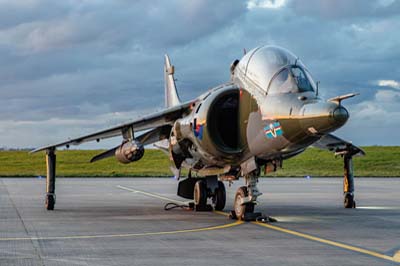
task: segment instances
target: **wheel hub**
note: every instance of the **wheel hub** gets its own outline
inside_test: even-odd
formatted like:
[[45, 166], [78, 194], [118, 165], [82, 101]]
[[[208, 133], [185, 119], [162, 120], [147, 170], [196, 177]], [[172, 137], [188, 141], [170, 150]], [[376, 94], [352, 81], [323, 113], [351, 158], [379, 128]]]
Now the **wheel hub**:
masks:
[[237, 197], [235, 203], [235, 210], [236, 214], [242, 213], [242, 209], [243, 207], [242, 205], [243, 199], [241, 195], [237, 195]]

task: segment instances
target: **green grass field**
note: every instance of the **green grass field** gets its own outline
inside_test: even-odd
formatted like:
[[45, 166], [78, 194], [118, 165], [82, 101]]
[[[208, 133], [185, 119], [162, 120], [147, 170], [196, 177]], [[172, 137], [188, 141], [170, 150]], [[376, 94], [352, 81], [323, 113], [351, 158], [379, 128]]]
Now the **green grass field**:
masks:
[[[114, 157], [93, 163], [89, 163], [90, 158], [100, 152], [99, 150], [81, 150], [57, 151], [57, 176], [74, 177], [82, 176], [93, 177], [99, 176], [104, 177], [139, 176], [173, 176], [169, 170], [169, 163], [168, 156], [161, 151], [149, 149], [145, 153], [144, 157], [140, 161], [125, 165], [118, 163]], [[343, 176], [343, 160], [339, 157], [336, 159], [332, 153], [313, 148], [310, 148], [303, 153], [283, 162], [283, 169], [268, 175], [273, 176]], [[393, 177], [400, 176], [400, 147], [375, 147], [363, 147], [368, 156], [354, 158], [354, 166], [356, 176], [364, 176], [369, 177], [376, 176]], [[24, 151], [0, 151], [0, 176], [5, 177], [18, 177], [45, 176], [45, 153], [40, 153], [31, 155]]]

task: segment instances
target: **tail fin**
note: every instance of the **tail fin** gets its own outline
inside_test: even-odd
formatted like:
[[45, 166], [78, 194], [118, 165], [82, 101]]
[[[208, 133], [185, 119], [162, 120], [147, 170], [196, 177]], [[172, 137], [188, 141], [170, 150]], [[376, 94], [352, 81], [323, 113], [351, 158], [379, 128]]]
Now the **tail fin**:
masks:
[[168, 55], [165, 55], [164, 75], [165, 77], [165, 103], [166, 107], [170, 107], [175, 106], [180, 104], [180, 100], [177, 92], [174, 77], [174, 67], [170, 62]]

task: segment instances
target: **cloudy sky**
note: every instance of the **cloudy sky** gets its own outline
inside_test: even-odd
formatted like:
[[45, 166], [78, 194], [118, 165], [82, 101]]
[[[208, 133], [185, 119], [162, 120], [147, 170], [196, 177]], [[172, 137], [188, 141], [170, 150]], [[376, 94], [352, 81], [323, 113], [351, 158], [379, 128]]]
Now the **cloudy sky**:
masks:
[[[177, 86], [182, 98], [187, 101], [209, 88], [229, 79], [229, 65], [233, 60], [242, 56], [243, 48], [250, 49], [263, 44], [273, 44], [285, 47], [300, 57], [317, 80], [321, 81], [320, 94], [327, 98], [351, 92], [360, 92], [361, 95], [345, 102], [351, 114], [351, 120], [336, 134], [359, 145], [400, 145], [400, 1], [388, 0], [367, 1], [361, 0], [250, 0], [246, 1], [178, 0], [163, 1], [49, 0], [0, 0], [0, 147], [35, 147], [108, 127], [163, 108], [163, 55], [168, 52], [176, 69]], [[120, 143], [118, 139], [104, 143], [102, 147]]]

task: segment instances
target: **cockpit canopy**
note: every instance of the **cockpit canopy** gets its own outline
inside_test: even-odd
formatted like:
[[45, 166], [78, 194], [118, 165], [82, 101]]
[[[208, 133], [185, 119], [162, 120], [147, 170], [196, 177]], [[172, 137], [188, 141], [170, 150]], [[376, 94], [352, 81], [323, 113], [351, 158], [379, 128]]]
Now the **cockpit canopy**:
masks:
[[293, 92], [291, 93], [301, 92], [314, 91], [316, 86], [313, 80], [307, 70], [299, 66], [295, 65], [291, 65], [283, 68], [274, 75], [267, 89], [268, 94], [281, 93], [288, 93]]
[[298, 58], [286, 49], [274, 46], [262, 46], [249, 51], [240, 61], [238, 67], [239, 71], [238, 72], [239, 78], [244, 79], [255, 85], [268, 94], [282, 93], [315, 91], [316, 86], [311, 76]]

